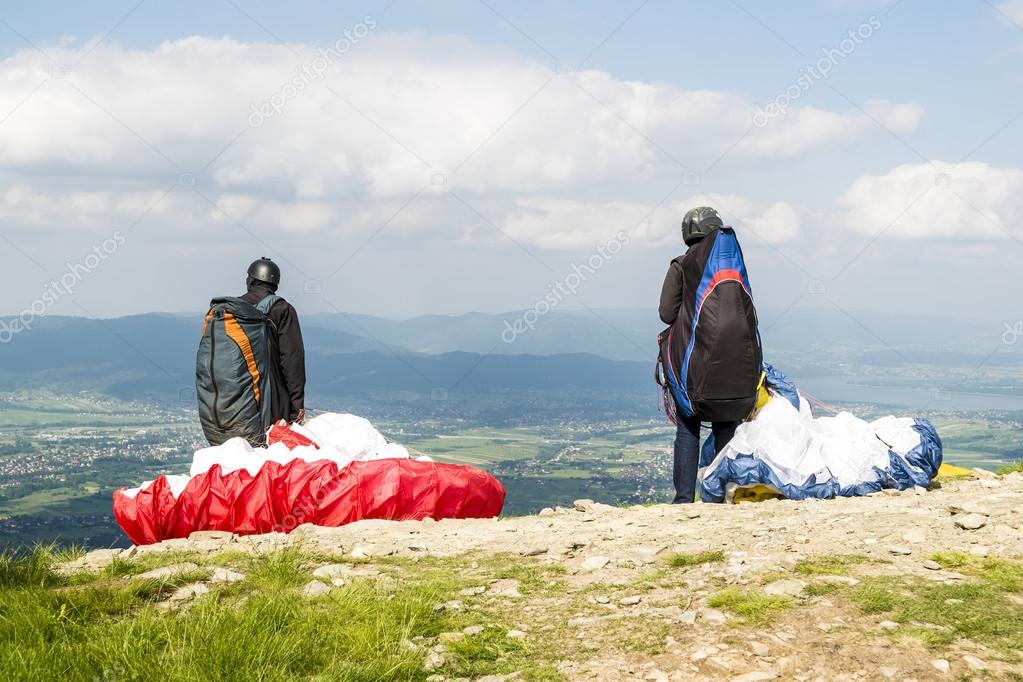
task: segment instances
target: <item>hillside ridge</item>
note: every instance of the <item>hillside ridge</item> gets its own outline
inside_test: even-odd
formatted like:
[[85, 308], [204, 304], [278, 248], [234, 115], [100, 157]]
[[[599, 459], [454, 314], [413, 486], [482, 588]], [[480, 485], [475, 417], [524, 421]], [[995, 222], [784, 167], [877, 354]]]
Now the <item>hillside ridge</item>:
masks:
[[[303, 555], [295, 599], [330, 599], [363, 580], [398, 593], [420, 580], [443, 574], [459, 589], [437, 597], [436, 610], [455, 612], [465, 631], [409, 640], [422, 662], [424, 679], [459, 679], [448, 670], [460, 645], [496, 628], [532, 653], [505, 654], [514, 670], [488, 679], [690, 680], [942, 679], [1023, 675], [1019, 650], [1023, 626], [1023, 474], [999, 476], [977, 470], [975, 479], [945, 480], [932, 490], [884, 491], [865, 497], [818, 501], [771, 501], [754, 504], [614, 507], [585, 500], [536, 515], [485, 520], [363, 521], [337, 528], [300, 526], [293, 532], [240, 537], [214, 530], [130, 550], [96, 550], [64, 566], [66, 572], [103, 570], [117, 562], [138, 562], [156, 575], [171, 575], [183, 561], [190, 570], [216, 566], [209, 578], [177, 588], [165, 603], [177, 609], [203, 599], [212, 581], [245, 582], [244, 558], [293, 551]], [[530, 667], [541, 660], [543, 675]]]

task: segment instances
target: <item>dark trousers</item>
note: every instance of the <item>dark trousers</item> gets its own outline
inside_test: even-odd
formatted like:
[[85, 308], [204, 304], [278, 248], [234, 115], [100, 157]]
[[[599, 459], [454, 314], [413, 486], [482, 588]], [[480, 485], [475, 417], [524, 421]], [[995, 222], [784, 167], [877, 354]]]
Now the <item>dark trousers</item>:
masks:
[[[676, 493], [673, 503], [691, 503], [695, 501], [695, 489], [699, 463], [701, 422], [699, 417], [685, 417], [679, 414], [676, 438], [674, 444], [674, 460], [673, 477]], [[732, 438], [739, 422], [714, 422], [712, 426], [716, 453], [720, 452]]]

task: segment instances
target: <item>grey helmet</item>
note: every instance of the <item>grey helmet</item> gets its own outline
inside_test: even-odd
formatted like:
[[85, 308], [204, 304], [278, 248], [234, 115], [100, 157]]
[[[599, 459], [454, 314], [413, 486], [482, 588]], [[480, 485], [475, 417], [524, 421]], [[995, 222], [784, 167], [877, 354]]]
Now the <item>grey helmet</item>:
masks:
[[723, 226], [723, 222], [717, 211], [709, 207], [700, 207], [689, 210], [685, 215], [682, 222], [683, 240], [687, 246], [691, 246], [708, 235], [714, 230]]
[[253, 262], [249, 267], [246, 274], [253, 279], [269, 283], [275, 285], [279, 285], [281, 277], [281, 271], [278, 265], [269, 258], [265, 257]]

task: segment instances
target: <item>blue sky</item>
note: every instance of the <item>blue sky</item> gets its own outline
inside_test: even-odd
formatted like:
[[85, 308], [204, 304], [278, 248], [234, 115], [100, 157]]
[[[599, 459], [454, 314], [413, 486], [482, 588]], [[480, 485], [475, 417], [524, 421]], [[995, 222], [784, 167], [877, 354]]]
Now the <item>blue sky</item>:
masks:
[[[676, 221], [687, 206], [717, 204], [741, 236], [761, 306], [833, 305], [844, 310], [902, 310], [1011, 321], [1021, 317], [1014, 283], [1023, 248], [1023, 3], [824, 0], [800, 2], [425, 2], [136, 2], [28, 3], [0, 9], [0, 244], [15, 282], [3, 313], [118, 315], [153, 310], [199, 310], [212, 295], [238, 290], [239, 272], [254, 257], [270, 254], [285, 265], [285, 292], [304, 310], [346, 310], [394, 316], [524, 309], [623, 232], [629, 244], [593, 272], [563, 307], [654, 307], [664, 268], [680, 248]], [[803, 70], [841, 47], [850, 30], [862, 38], [762, 127], [752, 115], [796, 86]], [[363, 33], [294, 96], [282, 96], [287, 80], [353, 29]], [[276, 96], [281, 110], [252, 126], [252, 109]], [[67, 293], [51, 285], [71, 271]]]

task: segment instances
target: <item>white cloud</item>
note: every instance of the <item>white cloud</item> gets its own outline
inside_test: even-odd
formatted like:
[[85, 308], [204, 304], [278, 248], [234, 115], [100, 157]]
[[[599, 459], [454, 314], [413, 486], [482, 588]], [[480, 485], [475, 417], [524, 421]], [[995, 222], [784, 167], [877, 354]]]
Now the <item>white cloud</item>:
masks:
[[512, 238], [552, 249], [586, 249], [605, 241], [620, 231], [624, 231], [640, 244], [649, 247], [678, 246], [681, 242], [680, 222], [687, 209], [705, 205], [713, 206], [719, 210], [726, 224], [734, 225], [738, 233], [752, 232], [756, 240], [776, 244], [789, 241], [798, 236], [802, 222], [799, 211], [788, 203], [779, 201], [766, 207], [741, 196], [718, 194], [700, 194], [688, 199], [652, 209], [646, 205], [628, 202], [588, 202], [543, 198], [520, 199], [503, 218], [500, 228]]
[[[555, 193], [602, 182], [634, 183], [680, 170], [670, 156], [692, 168], [702, 168], [751, 130], [752, 102], [730, 92], [686, 90], [668, 84], [621, 80], [595, 69], [562, 78], [541, 63], [455, 38], [391, 34], [367, 37], [255, 128], [248, 127], [253, 108], [284, 91], [284, 86], [317, 57], [314, 49], [195, 37], [168, 42], [152, 50], [128, 50], [110, 43], [99, 46], [64, 78], [55, 78], [53, 64], [31, 49], [0, 62], [0, 111], [16, 110], [0, 128], [0, 162], [26, 175], [47, 175], [56, 169], [107, 175], [110, 182], [172, 177], [204, 167], [238, 132], [245, 132], [205, 173], [222, 191], [237, 194], [271, 194], [281, 200], [323, 201], [345, 196], [380, 197], [407, 195], [419, 189], [434, 172], [449, 173], [451, 185], [476, 193]], [[787, 115], [750, 134], [730, 154], [737, 159], [790, 159], [881, 131], [861, 111], [831, 112], [809, 107], [792, 107]], [[918, 106], [879, 101], [867, 105], [872, 116], [901, 131], [911, 130], [920, 118]], [[50, 48], [54, 61], [73, 65], [82, 53], [67, 47]]]
[[881, 176], [866, 175], [858, 178], [838, 202], [843, 212], [841, 220], [849, 230], [873, 236], [887, 229], [885, 235], [905, 239], [948, 238], [970, 239], [981, 238], [1005, 238], [1008, 232], [1019, 229], [1023, 213], [1023, 169], [993, 167], [980, 161], [958, 164], [937, 161], [928, 163], [902, 165]]

